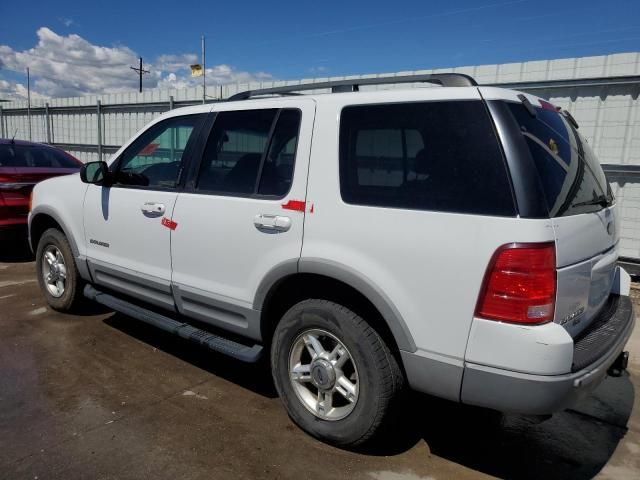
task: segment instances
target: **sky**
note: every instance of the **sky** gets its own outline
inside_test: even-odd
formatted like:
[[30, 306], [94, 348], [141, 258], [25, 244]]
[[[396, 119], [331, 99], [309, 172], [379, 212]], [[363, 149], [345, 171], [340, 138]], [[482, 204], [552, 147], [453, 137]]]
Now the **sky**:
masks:
[[69, 0], [12, 2], [0, 0], [0, 99], [26, 98], [26, 68], [30, 67], [32, 99], [134, 91], [138, 88], [137, 74], [129, 68], [142, 56], [149, 73], [144, 79], [144, 88], [181, 88], [202, 82], [190, 77], [189, 64], [200, 62], [200, 35], [206, 35], [207, 84], [305, 78], [413, 70], [587, 56], [640, 51], [640, 0], [477, 0], [421, 1], [417, 0], [373, 1], [269, 1], [182, 2], [158, 0], [113, 0], [103, 1]]

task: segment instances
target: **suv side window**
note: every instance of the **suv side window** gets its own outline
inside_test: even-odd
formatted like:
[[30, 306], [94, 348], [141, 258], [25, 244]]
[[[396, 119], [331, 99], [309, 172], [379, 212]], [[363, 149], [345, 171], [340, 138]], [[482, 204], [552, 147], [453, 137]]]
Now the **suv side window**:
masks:
[[[365, 186], [398, 187], [402, 185], [406, 179], [410, 181], [419, 178], [419, 174], [415, 170], [415, 158], [419, 151], [425, 147], [420, 132], [414, 129], [366, 129], [358, 132], [355, 148], [356, 157], [363, 159], [368, 159], [367, 168], [359, 168], [358, 179], [359, 184]], [[404, 160], [406, 150], [406, 163]]]
[[282, 197], [290, 190], [295, 163], [295, 156], [301, 119], [301, 114], [300, 110], [287, 109], [281, 111], [276, 124], [268, 152], [263, 165], [258, 191], [262, 195], [272, 195]]
[[340, 187], [343, 200], [348, 203], [373, 206], [504, 216], [515, 216], [515, 206], [505, 163], [489, 115], [481, 101], [450, 101], [446, 102], [422, 102], [399, 104], [353, 106], [344, 108], [341, 115], [340, 132]]
[[184, 153], [197, 124], [203, 119], [204, 115], [187, 115], [189, 116], [174, 117], [158, 123], [145, 132], [124, 151], [117, 163], [115, 174], [115, 186], [135, 186], [155, 188], [175, 188], [177, 184], [180, 170], [182, 166]]
[[196, 190], [225, 195], [265, 195], [282, 197], [289, 191], [292, 179], [301, 114], [299, 110], [291, 109], [262, 109], [222, 112], [218, 113], [205, 149], [196, 186]]

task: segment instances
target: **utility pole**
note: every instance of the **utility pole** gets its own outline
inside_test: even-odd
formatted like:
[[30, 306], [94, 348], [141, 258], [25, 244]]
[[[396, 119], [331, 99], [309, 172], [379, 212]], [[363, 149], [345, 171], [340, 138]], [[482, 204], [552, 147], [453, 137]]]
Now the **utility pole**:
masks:
[[202, 35], [201, 40], [202, 57], [203, 79], [203, 104], [205, 103], [206, 99], [206, 67], [205, 46], [205, 37], [206, 36]]
[[28, 137], [29, 141], [32, 141], [32, 136], [31, 113], [31, 106], [30, 83], [30, 72], [28, 67], [26, 68], [27, 80], [27, 91], [28, 97], [27, 95], [28, 103], [27, 107], [28, 125]]
[[142, 82], [143, 74], [147, 74], [150, 73], [149, 70], [144, 70], [143, 67], [143, 61], [142, 57], [139, 57], [139, 66], [138, 68], [131, 66], [129, 67], [133, 70], [136, 71], [139, 75], [139, 91], [141, 94], [142, 90]]

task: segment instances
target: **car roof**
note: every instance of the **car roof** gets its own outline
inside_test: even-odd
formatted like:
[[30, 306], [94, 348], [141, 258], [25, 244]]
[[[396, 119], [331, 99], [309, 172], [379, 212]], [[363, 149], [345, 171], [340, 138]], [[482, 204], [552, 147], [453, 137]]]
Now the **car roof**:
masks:
[[59, 150], [57, 147], [50, 145], [42, 143], [16, 139], [12, 140], [13, 139], [4, 139], [0, 138], [0, 145], [12, 144], [16, 145], [25, 146], [37, 146], [41, 147], [54, 149]]

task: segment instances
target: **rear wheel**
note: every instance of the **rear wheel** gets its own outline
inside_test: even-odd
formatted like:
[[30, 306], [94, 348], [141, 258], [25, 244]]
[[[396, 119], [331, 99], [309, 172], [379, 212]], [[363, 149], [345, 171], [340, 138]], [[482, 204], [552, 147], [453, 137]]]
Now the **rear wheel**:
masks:
[[83, 281], [79, 275], [71, 248], [67, 239], [64, 234], [54, 227], [45, 231], [39, 241], [36, 253], [36, 264], [38, 281], [48, 303], [53, 309], [61, 311], [71, 311], [79, 305], [83, 299], [82, 295]]
[[275, 331], [271, 352], [274, 381], [287, 411], [296, 424], [315, 437], [340, 446], [355, 446], [367, 442], [384, 426], [390, 415], [396, 397], [403, 386], [403, 377], [395, 358], [383, 340], [367, 322], [349, 309], [330, 301], [313, 299], [302, 301], [291, 308], [282, 318]]

